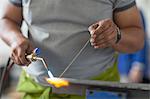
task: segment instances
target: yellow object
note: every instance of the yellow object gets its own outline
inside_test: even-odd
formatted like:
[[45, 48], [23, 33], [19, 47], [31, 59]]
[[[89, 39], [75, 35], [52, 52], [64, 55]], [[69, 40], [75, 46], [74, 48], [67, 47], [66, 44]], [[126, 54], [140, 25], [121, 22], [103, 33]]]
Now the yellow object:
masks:
[[69, 82], [66, 80], [59, 78], [46, 78], [46, 80], [49, 84], [53, 85], [57, 88], [68, 86], [69, 86]]

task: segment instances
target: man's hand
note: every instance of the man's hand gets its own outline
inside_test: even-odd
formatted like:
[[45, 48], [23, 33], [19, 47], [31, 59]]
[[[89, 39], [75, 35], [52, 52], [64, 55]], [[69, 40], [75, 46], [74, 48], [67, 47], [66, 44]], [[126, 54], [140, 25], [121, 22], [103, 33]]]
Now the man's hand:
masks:
[[110, 47], [114, 44], [115, 44], [117, 37], [117, 27], [111, 19], [107, 19], [100, 21], [90, 26], [89, 29], [91, 35], [91, 39], [90, 41], [92, 46], [93, 44], [94, 48], [103, 48]]
[[[134, 6], [126, 10], [118, 12], [114, 12], [113, 15], [113, 21], [110, 19], [106, 19], [98, 22], [89, 27], [89, 30], [91, 34], [91, 44], [96, 48], [102, 48], [111, 47], [116, 51], [126, 53], [132, 53], [137, 51], [143, 48], [144, 44], [144, 34], [143, 27], [142, 27], [140, 14], [136, 6]], [[117, 40], [117, 36], [118, 28], [116, 27], [119, 27], [121, 33], [121, 37], [120, 41], [116, 44]]]
[[20, 7], [16, 6], [9, 2], [11, 1], [7, 0], [2, 0], [1, 4], [0, 2], [0, 7], [2, 7], [2, 9], [0, 9], [0, 38], [10, 46], [12, 53], [11, 52], [11, 57], [14, 62], [15, 63], [19, 65], [26, 65], [30, 64], [30, 61], [26, 59], [26, 55], [30, 54], [33, 50], [33, 47], [30, 41], [26, 38], [25, 38], [21, 32], [21, 25], [23, 18], [22, 11], [22, 7]]
[[26, 55], [31, 54], [34, 49], [32, 44], [31, 43], [27, 38], [23, 37], [20, 37], [22, 38], [18, 38], [20, 39], [16, 41], [17, 42], [12, 43], [11, 47], [12, 53], [11, 54], [11, 58], [14, 62], [15, 63], [19, 65], [28, 65], [31, 63], [29, 62], [31, 61], [27, 60]]

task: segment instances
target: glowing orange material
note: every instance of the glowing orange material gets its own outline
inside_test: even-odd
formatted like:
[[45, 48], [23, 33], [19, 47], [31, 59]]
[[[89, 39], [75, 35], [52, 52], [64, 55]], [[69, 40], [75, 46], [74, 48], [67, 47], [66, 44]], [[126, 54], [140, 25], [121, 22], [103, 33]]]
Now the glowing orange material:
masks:
[[46, 78], [46, 80], [49, 84], [53, 85], [57, 88], [68, 86], [69, 86], [69, 82], [63, 79], [57, 78]]

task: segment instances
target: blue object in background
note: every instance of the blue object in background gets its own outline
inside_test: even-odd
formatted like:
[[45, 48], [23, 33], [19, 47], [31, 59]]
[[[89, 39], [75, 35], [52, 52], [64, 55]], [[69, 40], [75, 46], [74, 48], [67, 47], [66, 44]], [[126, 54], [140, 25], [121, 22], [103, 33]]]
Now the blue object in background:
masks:
[[111, 92], [107, 91], [109, 92], [105, 91], [103, 91], [99, 90], [101, 91], [91, 90], [87, 90], [86, 97], [86, 99], [126, 99], [126, 94], [124, 93], [117, 92], [119, 93], [115, 92]]

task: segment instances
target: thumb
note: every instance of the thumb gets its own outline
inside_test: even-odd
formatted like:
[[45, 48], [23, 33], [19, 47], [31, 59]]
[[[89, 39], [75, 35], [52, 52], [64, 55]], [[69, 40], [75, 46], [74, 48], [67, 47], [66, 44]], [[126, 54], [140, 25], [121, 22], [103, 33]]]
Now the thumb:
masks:
[[91, 35], [93, 35], [95, 30], [96, 30], [99, 25], [100, 24], [96, 23], [92, 25], [88, 28], [88, 29]]
[[34, 50], [34, 46], [31, 44], [30, 43], [26, 51], [26, 52], [28, 55], [31, 54]]

